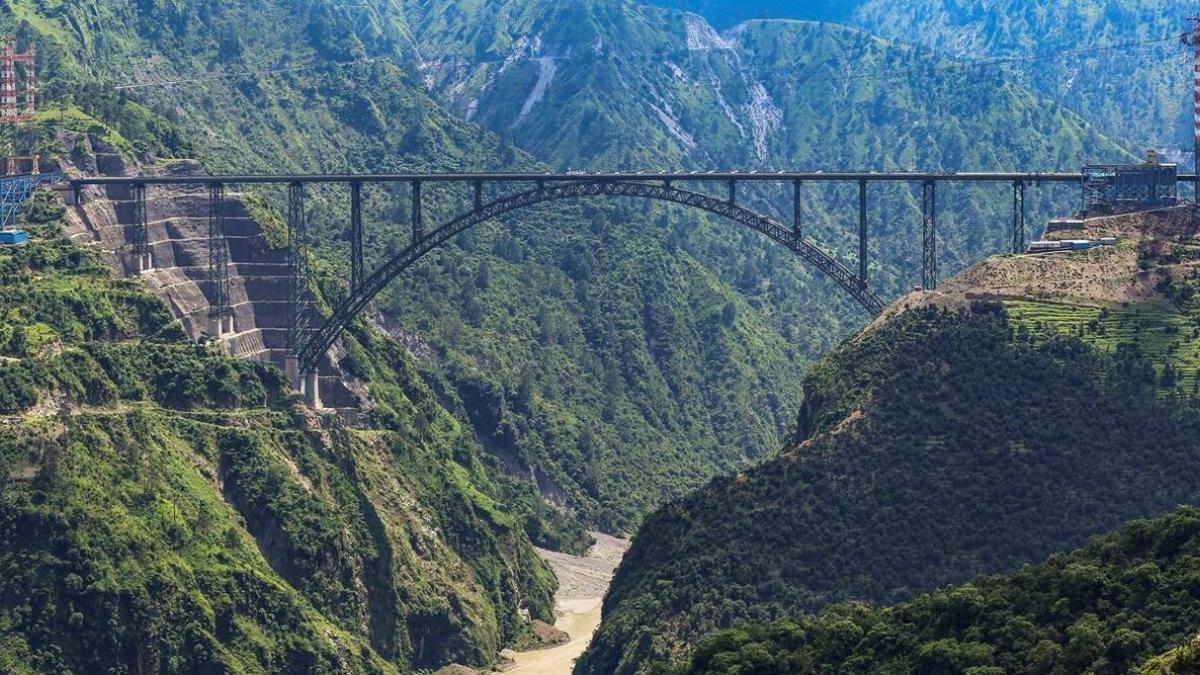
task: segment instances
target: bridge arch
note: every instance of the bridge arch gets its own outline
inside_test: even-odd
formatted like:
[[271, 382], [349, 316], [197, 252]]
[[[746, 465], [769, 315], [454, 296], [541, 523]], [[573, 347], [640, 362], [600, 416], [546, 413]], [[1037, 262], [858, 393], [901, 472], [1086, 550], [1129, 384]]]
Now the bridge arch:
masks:
[[357, 315], [395, 278], [430, 252], [465, 230], [502, 215], [539, 204], [560, 200], [601, 196], [618, 196], [650, 199], [689, 206], [721, 216], [764, 234], [787, 248], [835, 282], [869, 312], [877, 315], [884, 307], [882, 300], [848, 268], [812, 243], [771, 217], [741, 206], [736, 202], [689, 190], [675, 188], [667, 182], [660, 184], [635, 181], [597, 180], [553, 184], [509, 195], [484, 204], [480, 204], [422, 237], [387, 261], [363, 280], [335, 310], [329, 319], [306, 340], [296, 355], [302, 373], [314, 371], [320, 359], [342, 334]]

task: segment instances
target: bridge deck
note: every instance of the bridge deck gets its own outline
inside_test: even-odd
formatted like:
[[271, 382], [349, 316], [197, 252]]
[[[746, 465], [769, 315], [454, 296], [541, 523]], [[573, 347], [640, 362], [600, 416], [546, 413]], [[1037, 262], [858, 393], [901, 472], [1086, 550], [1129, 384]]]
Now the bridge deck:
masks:
[[[71, 185], [190, 184], [225, 183], [234, 184], [280, 184], [303, 183], [461, 182], [468, 181], [505, 182], [677, 181], [740, 181], [783, 182], [799, 180], [809, 182], [989, 182], [1076, 183], [1082, 180], [1082, 173], [1056, 172], [969, 172], [947, 173], [909, 172], [782, 172], [696, 172], [508, 173], [318, 174], [280, 174], [193, 176], [101, 177], [71, 178]], [[1180, 175], [1180, 182], [1194, 182], [1194, 176]]]

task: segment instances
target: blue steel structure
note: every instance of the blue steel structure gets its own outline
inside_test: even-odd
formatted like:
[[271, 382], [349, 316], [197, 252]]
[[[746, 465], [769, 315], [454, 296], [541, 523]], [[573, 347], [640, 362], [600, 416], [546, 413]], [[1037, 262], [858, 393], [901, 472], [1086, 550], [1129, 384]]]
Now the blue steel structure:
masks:
[[41, 187], [63, 181], [64, 177], [61, 172], [7, 176], [0, 177], [0, 224], [0, 230], [6, 230], [15, 227], [18, 213], [24, 202], [28, 200], [34, 191]]

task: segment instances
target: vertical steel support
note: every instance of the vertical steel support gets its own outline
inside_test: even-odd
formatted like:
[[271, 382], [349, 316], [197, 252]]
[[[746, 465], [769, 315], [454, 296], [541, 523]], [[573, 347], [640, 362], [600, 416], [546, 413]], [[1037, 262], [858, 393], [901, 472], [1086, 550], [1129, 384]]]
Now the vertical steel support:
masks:
[[923, 287], [928, 290], [936, 289], [938, 282], [937, 229], [936, 194], [936, 181], [928, 180], [923, 183], [922, 208], [923, 226], [922, 251], [923, 255], [922, 282]]
[[412, 216], [412, 242], [415, 243], [423, 239], [424, 235], [422, 208], [422, 183], [418, 180], [414, 180], [411, 184]]
[[730, 179], [728, 182], [728, 203], [732, 205], [736, 203], [736, 180]]
[[308, 243], [303, 184], [295, 182], [289, 185], [287, 221], [288, 227], [289, 297], [288, 349], [296, 356], [302, 349], [308, 320], [306, 283], [308, 267]]
[[1025, 252], [1026, 233], [1025, 210], [1025, 182], [1019, 180], [1013, 182], [1013, 214], [1012, 237], [1012, 253], [1017, 254]]
[[799, 180], [793, 180], [793, 235], [796, 240], [802, 239], [802, 209], [803, 205], [802, 200], [802, 182]]
[[867, 180], [859, 180], [859, 282], [862, 287], [866, 287], [868, 280], [868, 239], [867, 216]]
[[474, 210], [477, 211], [481, 210], [483, 205], [483, 181], [479, 180], [475, 180], [473, 185], [474, 189], [473, 202]]
[[363, 236], [361, 198], [362, 182], [355, 180], [350, 183], [351, 209], [350, 219], [351, 223], [351, 292], [355, 294], [361, 287], [365, 274], [363, 254]]
[[210, 295], [210, 316], [215, 320], [218, 333], [224, 333], [224, 321], [230, 311], [229, 252], [225, 229], [225, 189], [222, 183], [211, 183], [209, 189], [208, 252]]
[[146, 201], [147, 186], [143, 183], [136, 183], [131, 186], [131, 197], [133, 205], [133, 248], [138, 255], [146, 253], [149, 249], [148, 242], [148, 223]]

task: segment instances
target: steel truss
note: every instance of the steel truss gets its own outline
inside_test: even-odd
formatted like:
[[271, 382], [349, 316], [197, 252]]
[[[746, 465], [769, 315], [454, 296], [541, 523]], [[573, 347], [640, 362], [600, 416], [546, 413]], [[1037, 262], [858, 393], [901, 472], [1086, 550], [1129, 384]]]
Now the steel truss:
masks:
[[555, 200], [601, 196], [615, 196], [651, 199], [690, 206], [719, 215], [764, 234], [791, 250], [830, 278], [873, 315], [882, 311], [884, 303], [865, 283], [848, 268], [812, 243], [797, 235], [795, 228], [785, 226], [772, 218], [740, 206], [730, 200], [656, 183], [602, 180], [591, 182], [572, 182], [547, 186], [543, 184], [534, 189], [509, 195], [472, 209], [426, 235], [414, 239], [411, 245], [386, 262], [363, 281], [361, 288], [349, 295], [335, 310], [333, 315], [295, 352], [302, 372], [313, 372], [321, 358], [352, 321], [386, 285], [428, 253], [468, 228], [512, 211]]
[[939, 279], [938, 271], [936, 183], [932, 181], [927, 181], [922, 184], [922, 218], [923, 222], [922, 235], [922, 287], [928, 290], [936, 289]]
[[38, 188], [61, 181], [63, 177], [62, 173], [36, 174], [0, 177], [0, 229], [10, 229], [16, 226], [18, 213], [24, 204]]
[[135, 252], [141, 254], [149, 252], [147, 204], [147, 186], [143, 183], [135, 183], [130, 187], [133, 211], [132, 247]]
[[[305, 204], [304, 186], [298, 182], [288, 186], [288, 206], [287, 217], [288, 239], [289, 289], [288, 303], [289, 316], [287, 342], [289, 350], [294, 354], [298, 354], [305, 349], [308, 330], [309, 306], [306, 282], [308, 275], [308, 237]], [[357, 237], [359, 244], [355, 247], [361, 254], [361, 226]], [[358, 190], [353, 190], [352, 194], [356, 194]]]
[[1026, 185], [1024, 181], [1017, 180], [1013, 184], [1013, 214], [1012, 237], [1012, 253], [1018, 254], [1025, 252], [1027, 231], [1026, 227], [1025, 208]]
[[214, 183], [209, 185], [208, 250], [208, 277], [210, 289], [210, 316], [218, 321], [218, 327], [231, 312], [230, 299], [229, 255], [225, 227], [225, 189], [223, 184]]

